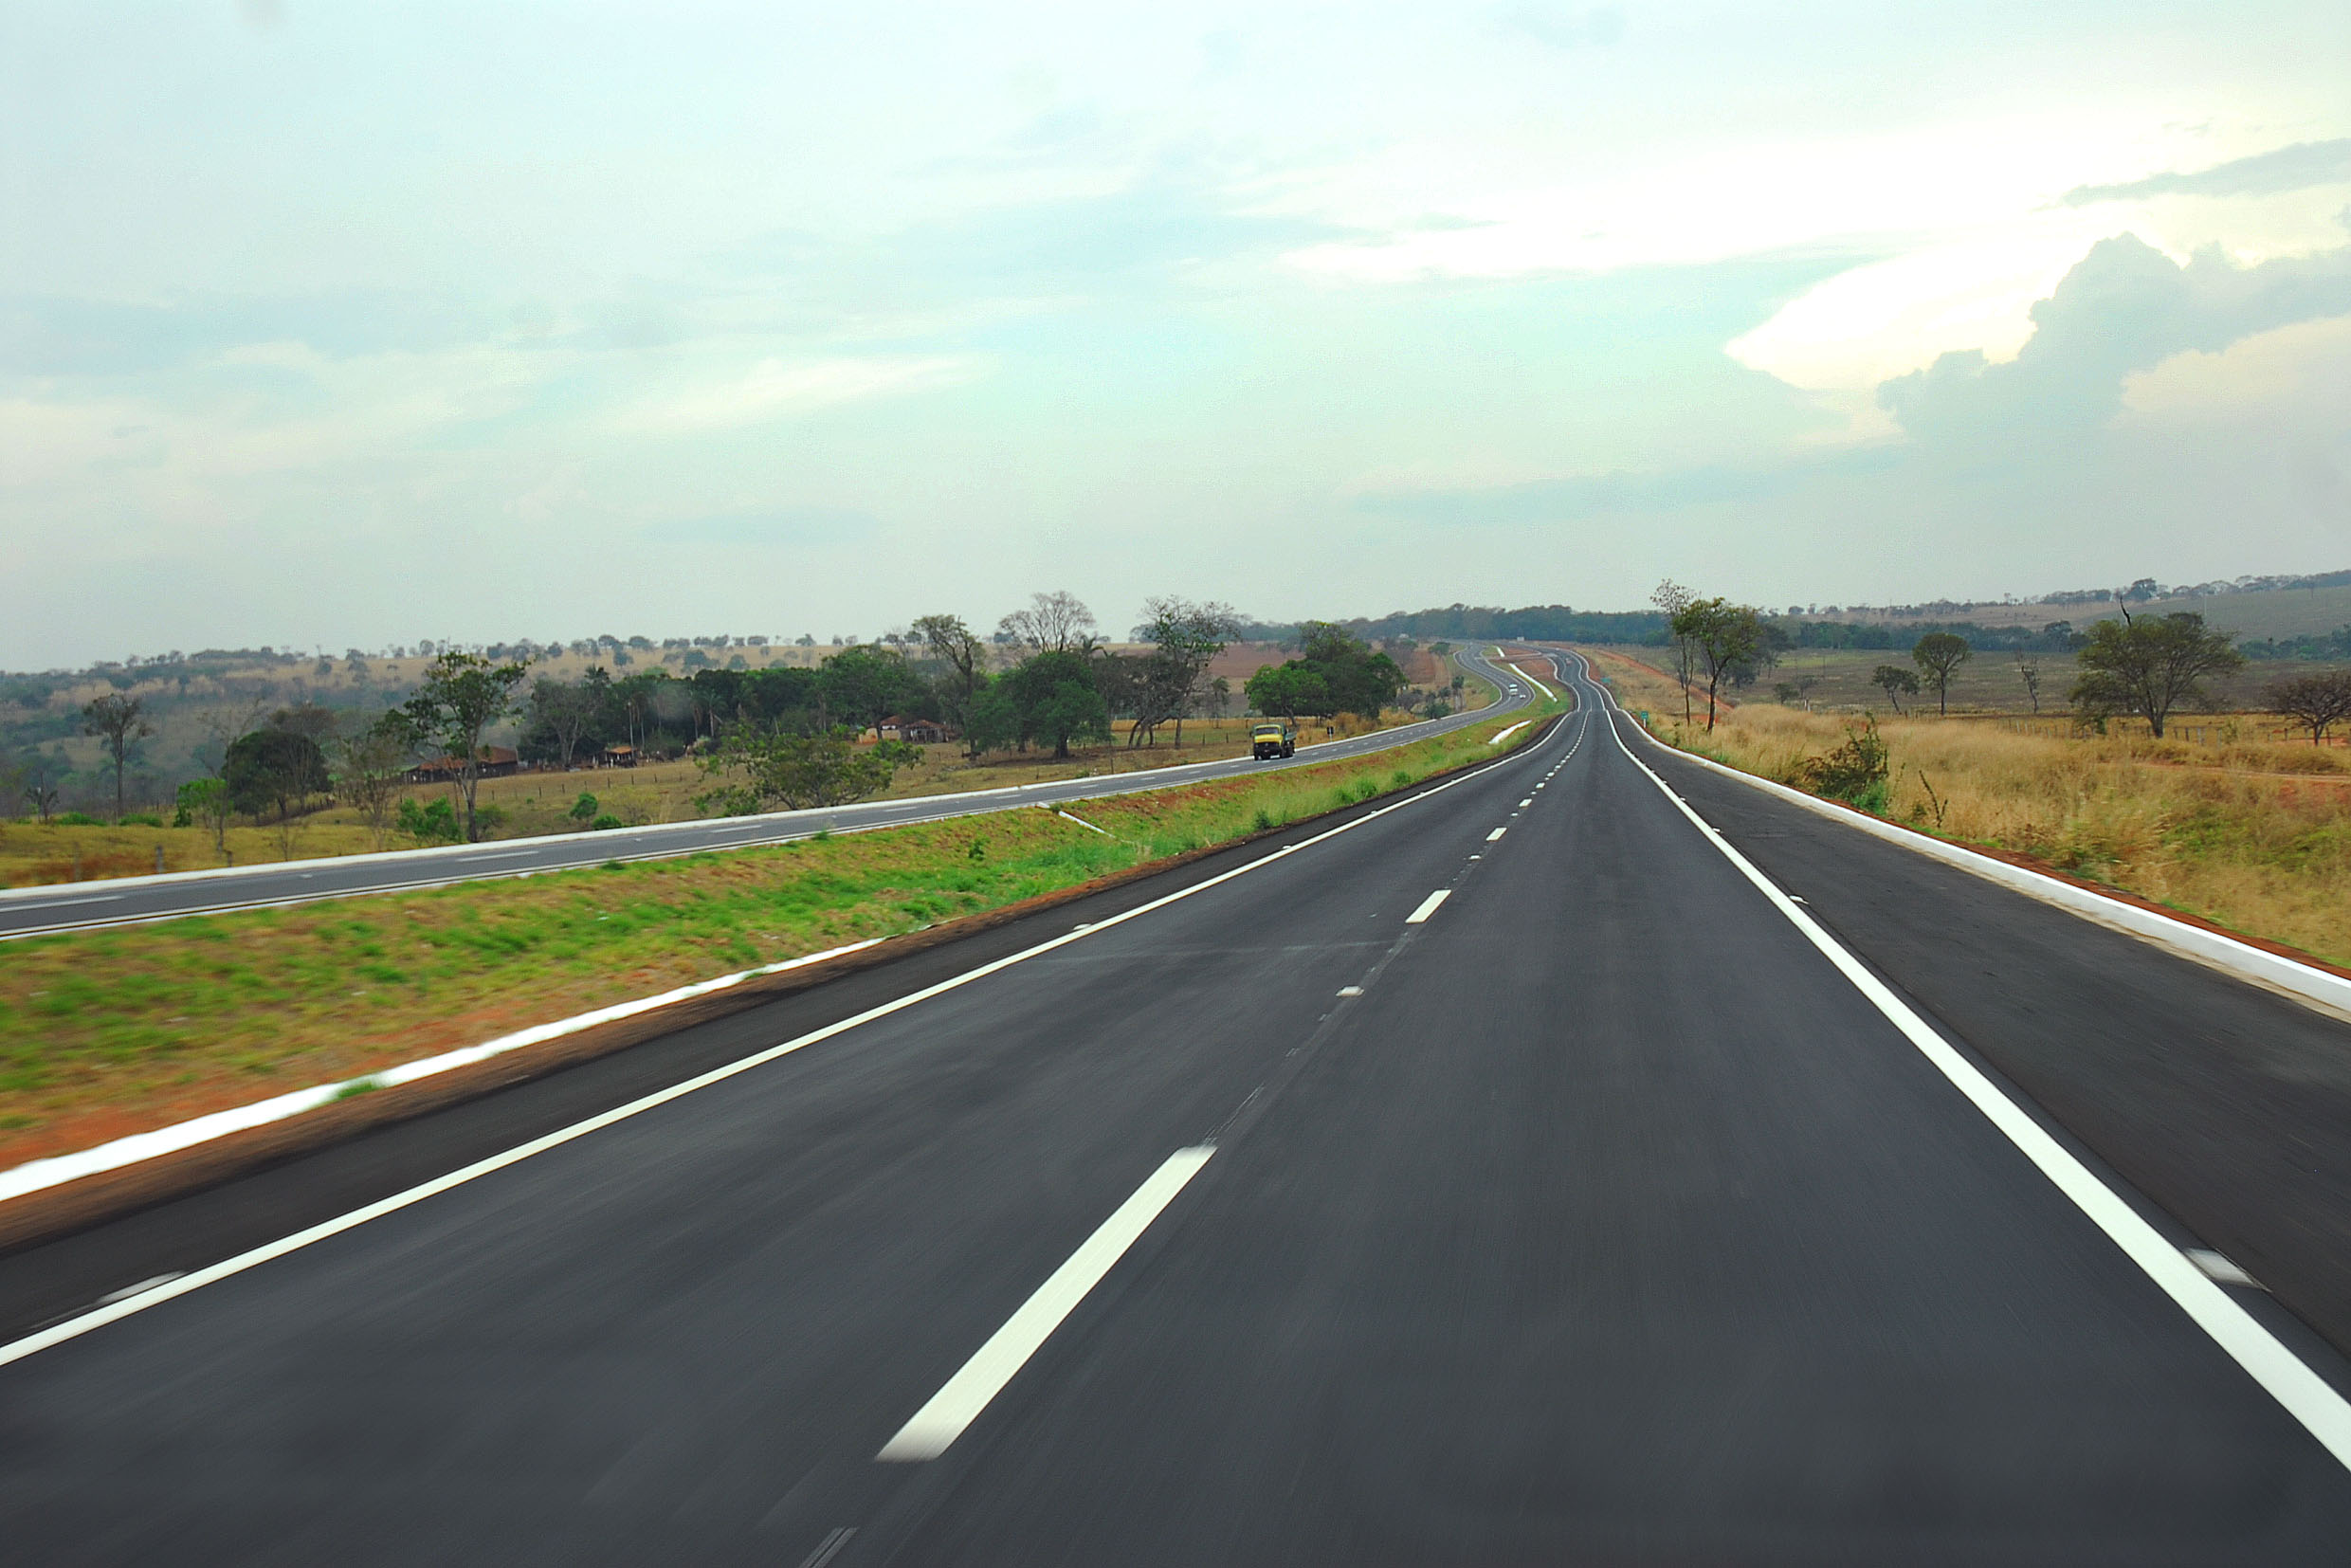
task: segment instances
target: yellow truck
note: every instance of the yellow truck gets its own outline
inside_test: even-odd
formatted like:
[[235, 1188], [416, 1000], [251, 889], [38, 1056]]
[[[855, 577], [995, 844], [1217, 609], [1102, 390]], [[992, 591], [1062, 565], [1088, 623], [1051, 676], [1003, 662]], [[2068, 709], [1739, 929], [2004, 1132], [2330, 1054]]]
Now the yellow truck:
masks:
[[1252, 758], [1259, 759], [1293, 757], [1296, 747], [1295, 731], [1287, 722], [1269, 721], [1257, 724], [1251, 730]]

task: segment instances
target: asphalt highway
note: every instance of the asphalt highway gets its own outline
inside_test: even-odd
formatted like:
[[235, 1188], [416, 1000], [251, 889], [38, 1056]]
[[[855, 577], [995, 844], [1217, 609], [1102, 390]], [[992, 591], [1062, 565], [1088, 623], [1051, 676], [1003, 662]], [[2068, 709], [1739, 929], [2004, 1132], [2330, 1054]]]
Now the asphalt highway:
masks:
[[[2255, 1285], [2216, 1285], [2185, 1260], [2216, 1242], [2179, 1209], [2257, 1206], [2277, 1192], [2172, 1167], [2160, 1200], [2003, 1073], [2088, 1029], [2057, 958], [1986, 977], [1942, 946], [1840, 946], [1908, 856], [1855, 835], [1818, 864], [1781, 818], [1731, 814], [1575, 675], [1579, 709], [1499, 763], [1192, 866], [334, 1148], [0, 1262], [0, 1536], [24, 1562], [1070, 1563], [2339, 1564], [2351, 1531], [2344, 1364], [2311, 1325]], [[2260, 994], [2141, 943], [2081, 950], [2179, 1018], [2216, 1016]], [[1786, 853], [1750, 877], [1740, 846]]]
[[785, 842], [825, 831], [850, 831], [1172, 787], [1247, 773], [1307, 766], [1384, 750], [1480, 724], [1528, 706], [1536, 698], [1521, 678], [1473, 649], [1455, 655], [1466, 667], [1495, 684], [1503, 695], [1496, 704], [1366, 736], [1300, 747], [1290, 760], [1254, 761], [1247, 756], [1109, 777], [1059, 780], [993, 790], [856, 803], [846, 806], [522, 839], [21, 889], [0, 890], [0, 940], [50, 932], [139, 923], [191, 915], [355, 896]]

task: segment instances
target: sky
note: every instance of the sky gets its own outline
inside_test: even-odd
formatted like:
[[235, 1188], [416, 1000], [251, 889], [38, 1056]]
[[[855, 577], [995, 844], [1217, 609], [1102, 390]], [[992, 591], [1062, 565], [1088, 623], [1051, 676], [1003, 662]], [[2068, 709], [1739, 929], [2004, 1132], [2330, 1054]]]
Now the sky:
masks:
[[1661, 576], [1765, 606], [1914, 600], [2351, 567], [2351, 6], [2317, 4], [1179, 6], [272, 3], [82, 6], [0, 0], [0, 668], [40, 668], [181, 648], [700, 634], [871, 635], [939, 610], [988, 626], [1036, 590], [1070, 589], [1121, 631], [1152, 593], [1220, 598], [1265, 618], [1364, 615], [1454, 602], [1638, 608]]

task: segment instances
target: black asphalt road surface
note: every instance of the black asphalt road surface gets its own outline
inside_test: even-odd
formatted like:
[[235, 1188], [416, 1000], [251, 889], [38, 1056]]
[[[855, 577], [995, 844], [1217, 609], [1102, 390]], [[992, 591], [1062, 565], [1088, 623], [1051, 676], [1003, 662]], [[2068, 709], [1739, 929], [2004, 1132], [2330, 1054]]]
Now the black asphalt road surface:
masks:
[[137, 923], [191, 915], [444, 885], [450, 884], [787, 842], [823, 831], [847, 831], [936, 820], [1009, 808], [1058, 804], [1358, 757], [1479, 724], [1528, 706], [1536, 696], [1515, 673], [1500, 667], [1475, 650], [1462, 650], [1459, 661], [1501, 688], [1500, 702], [1487, 707], [1348, 739], [1300, 747], [1293, 759], [1254, 761], [1248, 756], [1103, 778], [1068, 779], [982, 792], [864, 802], [841, 807], [668, 824], [549, 838], [507, 840], [371, 856], [307, 860], [238, 870], [91, 882], [0, 892], [0, 939], [60, 931]]
[[[0, 1262], [0, 1332], [10, 1337], [155, 1275], [197, 1267], [986, 963], [1033, 956], [208, 1284], [0, 1364], [0, 1554], [23, 1562], [1011, 1564], [2337, 1564], [2351, 1539], [2351, 1474], [1891, 1025], [1632, 763], [1581, 677], [1582, 706], [1527, 751], [1452, 782], [1226, 856], [366, 1139]], [[1977, 1061], [2053, 1058], [2098, 999], [2037, 992], [2050, 973], [1941, 975], [1949, 950], [1891, 943], [1867, 961], [1911, 997], [2006, 989], [2016, 1000], [1933, 1013]], [[2120, 938], [2098, 955], [2184, 1017], [2259, 994]], [[2325, 1342], [2257, 1288], [2230, 1288], [2308, 1368], [2343, 1377]], [[2047, 1121], [2182, 1248], [2214, 1240], [2109, 1171], [2099, 1149]], [[1862, 894], [1913, 857], [1849, 833], [1840, 874]], [[2186, 1182], [2218, 1212], [2263, 1190]], [[877, 1460], [919, 1428], [935, 1457]], [[1838, 924], [1843, 893], [1793, 886]], [[1702, 812], [1723, 804], [1668, 772]]]

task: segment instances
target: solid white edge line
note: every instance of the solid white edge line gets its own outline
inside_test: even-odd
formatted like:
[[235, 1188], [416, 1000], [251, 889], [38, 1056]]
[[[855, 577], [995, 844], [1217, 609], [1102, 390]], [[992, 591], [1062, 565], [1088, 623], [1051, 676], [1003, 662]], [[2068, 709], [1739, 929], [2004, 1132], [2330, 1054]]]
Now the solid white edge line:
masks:
[[748, 980], [809, 966], [868, 948], [884, 939], [877, 938], [714, 978], [506, 1034], [480, 1044], [401, 1064], [346, 1080], [307, 1087], [65, 1154], [29, 1161], [0, 1172], [0, 1202], [94, 1175], [115, 1170], [316, 1109], [360, 1085], [397, 1086], [601, 1025], [737, 986]]
[[927, 1461], [943, 1452], [970, 1425], [1216, 1152], [1212, 1144], [1181, 1148], [1169, 1157], [1028, 1299], [874, 1456], [881, 1462]]
[[1610, 728], [1620, 750], [1786, 919], [1960, 1092], [2167, 1296], [2347, 1469], [2351, 1469], [2351, 1404], [2274, 1337], [2064, 1147], [1781, 891], [1626, 745], [1612, 718]]
[[1424, 923], [1449, 896], [1450, 888], [1440, 888], [1431, 893], [1407, 918], [1405, 924]]
[[[74, 1317], [0, 1346], [0, 1367], [321, 1241], [780, 1058], [1189, 898], [1282, 860], [1527, 757], [1523, 751], [1461, 774], [1266, 855], [1102, 921], [975, 968], [509, 1149], [126, 1299]], [[1443, 902], [1440, 892], [1425, 907]]]

